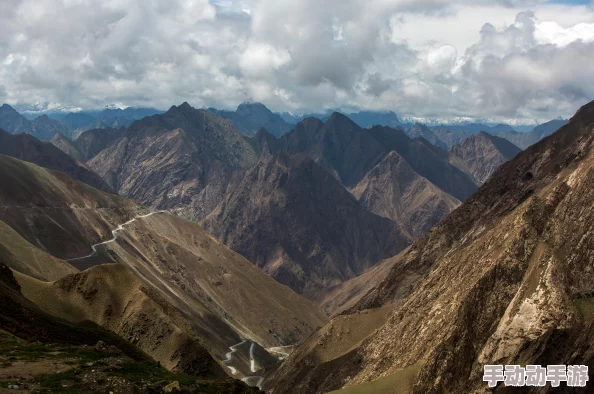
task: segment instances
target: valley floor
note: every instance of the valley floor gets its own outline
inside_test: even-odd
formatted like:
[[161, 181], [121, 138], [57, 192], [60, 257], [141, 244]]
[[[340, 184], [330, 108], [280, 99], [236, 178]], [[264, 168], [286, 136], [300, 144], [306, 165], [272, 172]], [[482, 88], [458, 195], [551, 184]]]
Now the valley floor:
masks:
[[172, 373], [150, 362], [134, 361], [114, 347], [101, 342], [94, 346], [78, 346], [66, 344], [56, 344], [24, 341], [0, 330], [0, 393], [20, 394], [25, 393], [59, 393], [63, 394], [96, 393], [130, 394], [135, 393], [162, 393], [171, 392], [175, 388], [175, 393], [257, 393], [261, 391], [256, 388], [251, 388], [236, 380], [212, 380]]

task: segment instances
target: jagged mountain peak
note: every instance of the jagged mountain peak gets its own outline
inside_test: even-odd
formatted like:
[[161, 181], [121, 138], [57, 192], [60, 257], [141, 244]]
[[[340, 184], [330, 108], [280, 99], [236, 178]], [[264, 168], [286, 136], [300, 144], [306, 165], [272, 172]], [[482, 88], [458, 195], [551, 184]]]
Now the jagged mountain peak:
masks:
[[183, 102], [178, 108], [185, 110], [194, 109], [188, 102]]
[[256, 109], [257, 110], [263, 110], [272, 113], [267, 106], [260, 102], [244, 101], [246, 102], [242, 102], [237, 108], [237, 111], [246, 110], [252, 110]]
[[231, 120], [236, 128], [244, 135], [250, 137], [254, 136], [257, 131], [260, 127], [264, 127], [272, 134], [279, 137], [288, 132], [292, 129], [292, 125], [288, 123], [279, 115], [269, 110], [264, 104], [257, 102], [244, 102], [238, 106], [235, 111], [219, 110], [210, 107], [207, 111], [212, 114], [221, 118]]
[[355, 128], [359, 129], [360, 127], [352, 120], [346, 115], [340, 112], [339, 112], [334, 111], [330, 116], [325, 123], [326, 124], [331, 124], [335, 123], [339, 125], [345, 125], [347, 124], [352, 127]]
[[[354, 308], [337, 317], [298, 347], [268, 382], [268, 389], [275, 393], [326, 393], [346, 387], [354, 392], [371, 392], [373, 388], [388, 384], [397, 392], [415, 393], [468, 392], [484, 392], [483, 366], [490, 364], [525, 364], [546, 365], [551, 363], [593, 365], [594, 357], [590, 349], [594, 334], [592, 312], [593, 273], [591, 269], [594, 208], [591, 196], [594, 179], [594, 102], [581, 108], [568, 124], [552, 135], [533, 145], [499, 168], [477, 192], [406, 251], [388, 261], [387, 273], [380, 284], [370, 289]], [[567, 392], [578, 392], [569, 386]]]
[[13, 107], [8, 104], [4, 103], [1, 107], [0, 105], [0, 109], [6, 111], [10, 111], [17, 112]]
[[418, 122], [416, 122], [412, 127], [412, 128], [416, 128], [424, 130], [428, 130], [429, 129], [425, 124]]
[[486, 132], [482, 131], [477, 134], [471, 136], [462, 142], [453, 146], [449, 150], [450, 162], [465, 172], [471, 175], [477, 184], [481, 184], [485, 182], [497, 168], [507, 161], [511, 159], [522, 150], [514, 145], [506, 139], [492, 135]]

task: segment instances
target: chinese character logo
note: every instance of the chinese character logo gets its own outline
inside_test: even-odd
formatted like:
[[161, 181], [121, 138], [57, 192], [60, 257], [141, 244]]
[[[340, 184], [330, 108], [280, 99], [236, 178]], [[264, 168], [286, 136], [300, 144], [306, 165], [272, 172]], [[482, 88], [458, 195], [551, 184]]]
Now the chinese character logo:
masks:
[[498, 383], [503, 382], [505, 386], [518, 387], [528, 386], [537, 387], [543, 387], [549, 382], [552, 388], [560, 387], [563, 382], [569, 387], [585, 387], [589, 380], [588, 371], [588, 366], [582, 365], [550, 365], [545, 368], [539, 365], [527, 365], [524, 368], [519, 365], [485, 365], [483, 379], [491, 388], [496, 387]]

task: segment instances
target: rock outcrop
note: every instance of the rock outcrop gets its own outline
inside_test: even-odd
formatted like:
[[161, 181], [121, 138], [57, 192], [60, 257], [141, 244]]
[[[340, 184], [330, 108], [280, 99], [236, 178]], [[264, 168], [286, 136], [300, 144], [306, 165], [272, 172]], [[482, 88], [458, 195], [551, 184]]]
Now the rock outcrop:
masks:
[[[487, 386], [482, 380], [484, 364], [584, 364], [594, 367], [592, 303], [593, 283], [591, 264], [594, 258], [594, 207], [591, 195], [594, 188], [594, 102], [582, 107], [568, 124], [549, 137], [537, 143], [501, 166], [477, 192], [409, 249], [396, 256], [389, 274], [345, 314], [333, 319], [327, 326], [297, 348], [268, 383], [270, 392], [321, 393], [345, 387], [390, 381], [403, 393], [484, 392]], [[368, 314], [379, 313], [387, 308], [391, 309], [385, 318], [373, 319], [366, 329], [350, 339], [347, 346], [335, 336], [355, 331]], [[562, 387], [559, 392], [572, 392], [570, 387]], [[540, 392], [538, 388], [527, 388], [526, 392]]]

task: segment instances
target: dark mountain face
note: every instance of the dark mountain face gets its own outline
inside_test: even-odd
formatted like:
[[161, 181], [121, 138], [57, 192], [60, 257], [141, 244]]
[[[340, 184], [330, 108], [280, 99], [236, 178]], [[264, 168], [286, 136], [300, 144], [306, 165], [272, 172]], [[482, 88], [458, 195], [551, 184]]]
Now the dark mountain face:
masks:
[[496, 135], [506, 139], [515, 145], [523, 149], [525, 149], [541, 140], [542, 139], [550, 135], [566, 124], [568, 120], [558, 119], [553, 120], [538, 126], [529, 132], [519, 133], [513, 130], [498, 131]]
[[50, 141], [58, 132], [65, 136], [70, 137], [72, 136], [71, 129], [60, 122], [56, 120], [50, 119], [46, 114], [36, 118], [31, 122], [35, 131], [32, 134], [37, 138], [41, 140], [45, 140]]
[[324, 113], [311, 113], [295, 115], [287, 112], [283, 112], [278, 114], [284, 120], [288, 123], [294, 125], [299, 123], [308, 118], [316, 118], [323, 121], [327, 120], [331, 116], [334, 111], [327, 111]]
[[[362, 128], [367, 128], [378, 125], [396, 128], [402, 126], [398, 117], [393, 111], [361, 111], [346, 114], [346, 116]], [[308, 118], [317, 118], [325, 122], [331, 117], [334, 111], [328, 111], [323, 113], [295, 115], [285, 112], [279, 114], [285, 121], [292, 124], [296, 124]]]
[[29, 121], [10, 106], [5, 104], [0, 107], [0, 128], [14, 134], [21, 133], [26, 133], [31, 134], [34, 130], [32, 125], [30, 121]]
[[69, 113], [59, 119], [62, 122], [68, 126], [73, 129], [79, 129], [91, 124], [96, 121], [96, 117], [88, 113], [84, 112], [78, 112], [74, 113]]
[[264, 128], [274, 136], [279, 137], [291, 130], [293, 126], [285, 121], [281, 116], [270, 111], [267, 107], [260, 103], [241, 103], [235, 112], [231, 111], [227, 111], [217, 110], [209, 107], [208, 112], [225, 119], [231, 120], [237, 129], [246, 136], [253, 136], [260, 128]]
[[470, 132], [460, 131], [454, 131], [448, 128], [442, 127], [432, 128], [431, 130], [436, 137], [449, 149], [454, 145], [461, 143], [468, 138], [474, 134]]
[[115, 129], [113, 128], [106, 128], [104, 129], [95, 129], [84, 132], [74, 141], [74, 143], [81, 154], [85, 162], [90, 160], [96, 156], [100, 152], [108, 146], [115, 140], [123, 136], [126, 130], [122, 128]]
[[78, 161], [83, 162], [85, 161], [81, 152], [75, 142], [72, 141], [61, 133], [56, 133], [50, 141], [51, 143], [62, 151]]
[[540, 125], [534, 128], [531, 132], [540, 138], [539, 140], [544, 138], [552, 134], [559, 129], [564, 126], [569, 122], [564, 119], [555, 119]]
[[[202, 218], [218, 204], [234, 171], [255, 164], [257, 155], [253, 148], [233, 126], [231, 122], [220, 119], [203, 110], [196, 110], [185, 103], [178, 107], [173, 107], [165, 114], [148, 117], [134, 123], [118, 137], [115, 131], [112, 136], [105, 136], [107, 140], [117, 136], [107, 146], [87, 163], [122, 194], [139, 200], [151, 206], [170, 209], [177, 208], [184, 209], [184, 216], [194, 219]], [[105, 135], [99, 130], [87, 135], [81, 135], [80, 139], [96, 141]], [[80, 141], [81, 149], [85, 154], [91, 156], [93, 152], [86, 153]]]
[[261, 267], [274, 278], [301, 293], [311, 292], [334, 285], [360, 274], [380, 260], [408, 246], [409, 240], [393, 221], [368, 213], [339, 182], [308, 156], [281, 154], [267, 161], [262, 161], [248, 171], [226, 197], [222, 204], [202, 221], [203, 226], [228, 245]]
[[481, 184], [485, 182], [493, 172], [503, 164], [518, 154], [522, 150], [503, 138], [497, 137], [484, 132], [481, 132], [465, 140], [463, 143], [455, 145], [449, 150], [450, 157], [450, 161], [459, 168], [471, 175], [477, 184]]
[[282, 149], [289, 154], [304, 153], [309, 156], [337, 177], [340, 182], [348, 186], [355, 185], [385, 154], [385, 149], [369, 134], [347, 117], [339, 113], [335, 113], [324, 123], [315, 118], [309, 118], [298, 124], [291, 133], [281, 138]]
[[73, 130], [77, 130], [73, 138], [82, 132], [94, 129], [105, 128], [114, 128], [127, 127], [135, 121], [147, 116], [150, 116], [162, 113], [162, 111], [152, 108], [138, 108], [130, 107], [125, 109], [113, 108], [109, 108], [99, 111], [84, 111], [72, 113], [56, 117], [60, 122], [68, 126]]
[[368, 131], [370, 135], [379, 142], [386, 151], [394, 150], [405, 159], [410, 166], [420, 175], [425, 178], [445, 192], [453, 196], [462, 202], [476, 190], [476, 185], [469, 176], [448, 162], [447, 152], [434, 146], [423, 138], [417, 139], [411, 139], [401, 130], [384, 127], [374, 127]]
[[422, 124], [417, 123], [412, 127], [406, 130], [406, 134], [411, 138], [423, 138], [425, 139], [435, 146], [445, 150], [449, 147], [435, 134], [433, 130], [430, 129], [426, 126]]
[[306, 393], [323, 393], [349, 386], [356, 386], [362, 393], [374, 383], [385, 384], [388, 376], [392, 385], [404, 393], [483, 392], [486, 386], [482, 379], [484, 365], [493, 364], [578, 364], [594, 366], [594, 357], [590, 349], [594, 334], [592, 312], [593, 273], [591, 269], [593, 244], [591, 235], [594, 230], [594, 201], [591, 196], [594, 185], [594, 102], [585, 106], [560, 130], [525, 150], [500, 167], [477, 192], [406, 251], [393, 258], [391, 271], [347, 313], [337, 317], [297, 348], [279, 369], [266, 388], [275, 393]]
[[367, 174], [352, 190], [353, 194], [365, 208], [374, 213], [391, 219], [398, 223], [415, 239], [421, 236], [458, 206], [461, 202], [442, 190], [414, 171], [406, 161], [396, 151], [391, 151], [385, 158], [372, 169]]
[[265, 129], [261, 128], [253, 137], [248, 137], [247, 140], [257, 154], [260, 159], [264, 159], [269, 158], [275, 155], [280, 149], [280, 143], [278, 139], [271, 134]]
[[98, 189], [109, 192], [113, 192], [112, 188], [108, 186], [102, 178], [91, 170], [84, 164], [79, 162], [50, 143], [41, 141], [30, 135], [24, 134], [12, 135], [0, 129], [0, 154], [14, 157], [26, 161], [31, 162], [44, 167], [69, 174], [74, 178], [86, 183]]
[[51, 119], [46, 115], [41, 116], [31, 121], [27, 119], [7, 104], [4, 104], [0, 109], [0, 128], [5, 130], [13, 134], [23, 133], [30, 134], [41, 140], [51, 140], [56, 133], [61, 133], [66, 135], [70, 135], [70, 129], [66, 126], [57, 121]]

